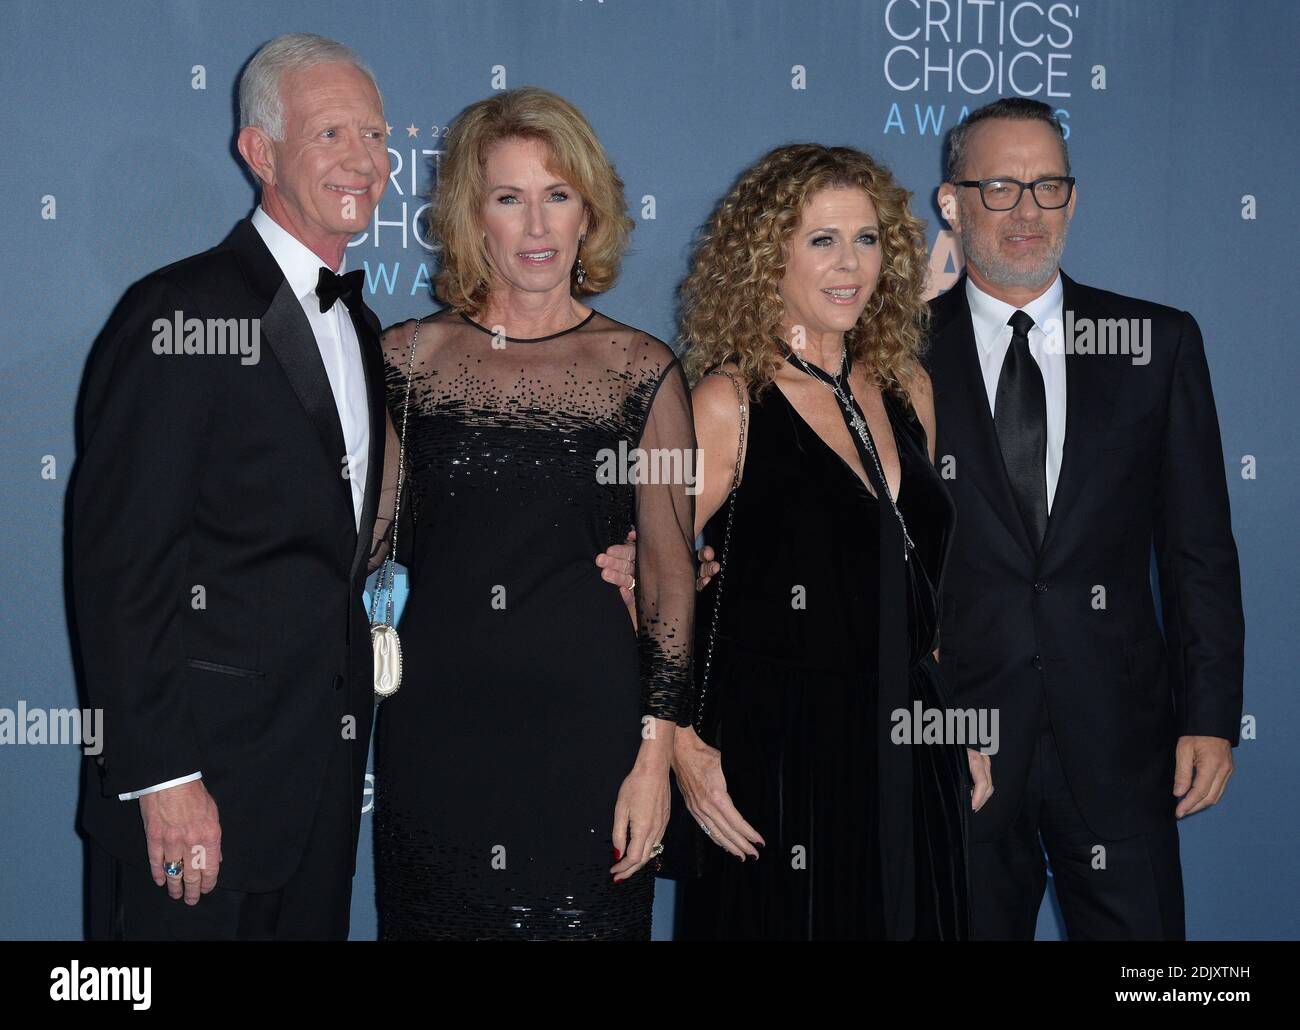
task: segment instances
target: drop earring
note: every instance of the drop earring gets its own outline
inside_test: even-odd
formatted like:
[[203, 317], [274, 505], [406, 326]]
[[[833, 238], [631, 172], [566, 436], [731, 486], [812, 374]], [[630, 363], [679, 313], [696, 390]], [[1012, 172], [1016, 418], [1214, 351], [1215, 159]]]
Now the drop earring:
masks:
[[[579, 252], [576, 261], [576, 283], [580, 286], [585, 282], [586, 276], [586, 271]], [[585, 233], [579, 238], [579, 250], [585, 239]]]

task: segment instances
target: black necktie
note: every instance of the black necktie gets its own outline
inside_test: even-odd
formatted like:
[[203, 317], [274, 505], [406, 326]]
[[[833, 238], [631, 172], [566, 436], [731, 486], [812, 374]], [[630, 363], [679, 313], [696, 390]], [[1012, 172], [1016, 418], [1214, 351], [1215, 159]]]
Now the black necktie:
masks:
[[336, 300], [342, 299], [352, 313], [359, 314], [362, 297], [364, 270], [359, 269], [340, 276], [322, 265], [315, 291], [320, 300], [320, 311], [323, 313], [329, 310]]
[[1013, 331], [999, 378], [995, 399], [994, 419], [996, 431], [1012, 490], [1035, 549], [1042, 545], [1048, 518], [1045, 464], [1047, 451], [1046, 400], [1042, 373], [1029, 348], [1028, 334], [1035, 322], [1026, 312], [1018, 310], [1007, 320]]

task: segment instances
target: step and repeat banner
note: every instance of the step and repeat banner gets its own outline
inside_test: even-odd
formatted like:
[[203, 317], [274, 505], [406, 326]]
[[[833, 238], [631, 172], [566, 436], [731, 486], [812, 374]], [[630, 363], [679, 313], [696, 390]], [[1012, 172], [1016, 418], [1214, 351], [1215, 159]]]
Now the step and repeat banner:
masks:
[[[373, 68], [383, 93], [392, 176], [370, 224], [350, 245], [346, 267], [364, 270], [366, 299], [386, 325], [431, 311], [435, 260], [425, 218], [449, 121], [470, 102], [527, 83], [562, 93], [587, 115], [623, 179], [635, 230], [618, 287], [593, 301], [599, 311], [673, 341], [675, 300], [695, 234], [738, 173], [775, 145], [802, 140], [865, 149], [890, 166], [928, 226], [932, 293], [953, 283], [963, 260], [937, 209], [944, 134], [970, 110], [1002, 96], [1030, 97], [1051, 104], [1066, 131], [1079, 198], [1062, 266], [1075, 281], [1189, 310], [1202, 328], [1217, 402], [1246, 612], [1245, 715], [1235, 774], [1221, 804], [1180, 824], [1189, 938], [1294, 938], [1297, 928], [1295, 783], [1300, 779], [1296, 595], [1300, 474], [1295, 457], [1300, 350], [1294, 342], [1290, 261], [1296, 242], [1293, 178], [1300, 161], [1294, 45], [1300, 34], [1300, 9], [1288, 1], [1152, 0], [753, 0], [446, 0], [83, 3], [6, 0], [0, 7], [0, 113], [6, 144], [4, 304], [0, 306], [0, 465], [2, 469], [0, 617], [0, 938], [79, 938], [83, 933], [83, 846], [75, 824], [83, 743], [53, 714], [79, 705], [64, 597], [65, 492], [74, 463], [74, 412], [90, 346], [128, 286], [153, 269], [216, 244], [255, 204], [254, 184], [235, 151], [237, 74], [261, 44], [286, 31], [315, 32], [351, 45]], [[369, 795], [353, 901], [352, 938], [375, 937]], [[674, 884], [659, 880], [654, 935], [672, 937]], [[1038, 918], [1040, 939], [1064, 933], [1051, 889]]]

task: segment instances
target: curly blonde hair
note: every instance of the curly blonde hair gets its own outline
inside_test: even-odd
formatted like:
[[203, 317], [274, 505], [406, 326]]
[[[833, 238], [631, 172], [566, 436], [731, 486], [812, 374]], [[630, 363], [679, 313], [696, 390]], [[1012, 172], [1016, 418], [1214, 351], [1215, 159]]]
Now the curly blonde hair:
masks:
[[924, 350], [930, 311], [923, 297], [928, 271], [924, 224], [909, 211], [910, 193], [897, 183], [888, 168], [869, 155], [851, 148], [802, 143], [777, 147], [746, 171], [716, 208], [697, 245], [690, 272], [680, 288], [680, 335], [687, 348], [685, 366], [692, 382], [732, 358], [754, 395], [764, 392], [784, 358], [780, 343], [784, 308], [778, 289], [785, 272], [787, 243], [812, 195], [829, 188], [858, 187], [870, 195], [879, 217], [882, 260], [880, 279], [858, 322], [844, 336], [852, 360], [863, 363], [872, 382], [910, 404], [907, 386]]
[[434, 284], [436, 296], [452, 308], [472, 318], [486, 307], [491, 283], [490, 266], [483, 238], [482, 211], [487, 188], [484, 173], [488, 152], [498, 142], [515, 139], [533, 139], [543, 143], [551, 155], [547, 168], [577, 189], [589, 213], [588, 229], [579, 253], [587, 276], [581, 285], [571, 270], [571, 291], [575, 296], [601, 293], [613, 287], [635, 223], [626, 213], [622, 182], [583, 113], [563, 97], [538, 87], [526, 86], [492, 95], [467, 107], [450, 126], [436, 184], [432, 192], [428, 226], [441, 252], [441, 265]]

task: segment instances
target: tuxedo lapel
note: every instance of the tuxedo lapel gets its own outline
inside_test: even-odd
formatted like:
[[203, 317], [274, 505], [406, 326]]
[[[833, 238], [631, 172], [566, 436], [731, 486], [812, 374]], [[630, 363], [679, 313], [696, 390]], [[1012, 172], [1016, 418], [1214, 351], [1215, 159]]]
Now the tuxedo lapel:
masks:
[[[1108, 355], [1071, 353], [1067, 345], [1066, 364], [1066, 426], [1060, 471], [1043, 544], [1044, 552], [1064, 532], [1060, 527], [1069, 517], [1098, 458], [1102, 438], [1110, 423], [1113, 412], [1115, 391], [1118, 386], [1116, 358]], [[1097, 320], [1108, 318], [1107, 313], [1096, 308], [1092, 301], [1091, 293], [1061, 272], [1063, 291], [1063, 340], [1070, 325], [1091, 318], [1095, 329]]]
[[316, 339], [301, 306], [275, 260], [251, 222], [244, 220], [235, 227], [227, 241], [240, 255], [249, 284], [267, 305], [261, 317], [261, 335], [275, 356], [305, 412], [314, 426], [330, 471], [346, 489], [347, 485], [341, 474], [345, 445], [336, 405]]
[[936, 374], [936, 396], [940, 436], [947, 441], [948, 453], [960, 452], [955, 473], [958, 478], [966, 477], [986, 498], [1012, 535], [1032, 558], [1035, 552], [1011, 490], [987, 397], [987, 393], [980, 365], [963, 275], [952, 288], [936, 303], [931, 362]]
[[[317, 342], [300, 304], [275, 260], [251, 222], [243, 220], [235, 228], [225, 242], [239, 254], [251, 290], [266, 306], [261, 317], [261, 335], [277, 359], [302, 407], [314, 427], [331, 476], [340, 485], [339, 494], [351, 514], [353, 507], [350, 481], [342, 474], [346, 449], [337, 406]], [[368, 554], [382, 480], [385, 443], [385, 381], [379, 338], [381, 325], [372, 311], [363, 304], [360, 314], [350, 314], [357, 337], [365, 383], [369, 423], [367, 472], [358, 534], [349, 571], [355, 575]]]
[[263, 337], [269, 344], [315, 429], [332, 472], [346, 488], [348, 483], [341, 475], [345, 445], [335, 400], [315, 337], [296, 297], [287, 283], [283, 281], [263, 319]]
[[379, 340], [379, 323], [368, 307], [363, 307], [363, 316], [352, 315], [352, 321], [356, 329], [366, 383], [367, 410], [369, 414], [368, 453], [367, 474], [357, 542], [351, 566], [351, 576], [355, 576], [369, 552], [383, 475], [386, 427], [385, 422], [385, 383], [382, 357]]

